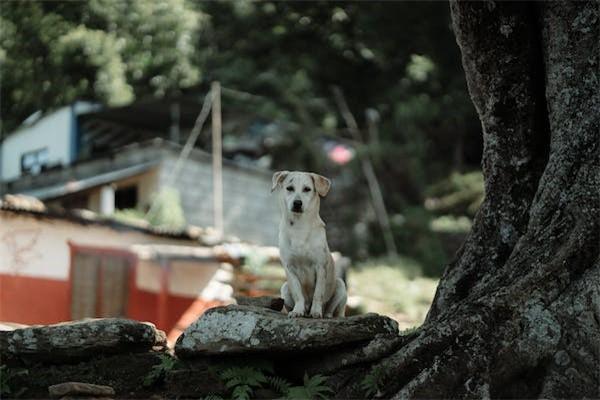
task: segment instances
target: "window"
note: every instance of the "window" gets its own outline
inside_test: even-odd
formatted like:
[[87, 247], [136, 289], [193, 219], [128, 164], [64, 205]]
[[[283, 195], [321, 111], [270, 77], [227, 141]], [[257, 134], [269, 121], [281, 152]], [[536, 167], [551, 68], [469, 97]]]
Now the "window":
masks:
[[137, 186], [136, 185], [119, 188], [115, 191], [115, 209], [119, 210], [136, 208], [138, 200]]
[[27, 173], [34, 174], [39, 174], [48, 163], [48, 148], [40, 149], [24, 153], [21, 157], [21, 172], [25, 174]]

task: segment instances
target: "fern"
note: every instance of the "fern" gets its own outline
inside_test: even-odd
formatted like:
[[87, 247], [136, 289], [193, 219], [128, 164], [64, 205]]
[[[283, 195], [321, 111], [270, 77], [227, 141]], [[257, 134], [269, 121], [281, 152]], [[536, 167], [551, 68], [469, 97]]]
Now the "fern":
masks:
[[266, 378], [268, 383], [272, 388], [278, 392], [283, 395], [287, 394], [291, 386], [289, 382], [284, 379], [284, 378], [276, 376], [267, 376]]
[[158, 364], [153, 366], [151, 370], [144, 378], [143, 382], [143, 386], [149, 387], [153, 385], [165, 377], [167, 373], [175, 367], [177, 363], [176, 359], [167, 355], [160, 355], [161, 362]]
[[219, 374], [220, 378], [223, 380], [227, 389], [232, 390], [232, 398], [235, 400], [249, 400], [253, 393], [255, 388], [259, 388], [268, 381], [265, 375], [260, 369], [252, 367], [232, 367], [222, 370]]
[[276, 391], [283, 395], [285, 399], [305, 399], [324, 400], [333, 392], [326, 384], [327, 377], [321, 375], [317, 375], [310, 377], [305, 373], [302, 386], [292, 386], [286, 379], [274, 375], [274, 371], [271, 363], [260, 361], [253, 361], [242, 367], [237, 366], [225, 367], [226, 366], [215, 367], [212, 369], [222, 380], [226, 388], [231, 392], [231, 396], [233, 400], [250, 400], [254, 394], [254, 389], [263, 388], [265, 383]]
[[250, 386], [246, 385], [238, 385], [240, 386], [235, 386], [232, 393], [232, 398], [235, 400], [250, 400], [250, 396], [253, 394], [253, 390]]
[[326, 385], [327, 377], [320, 375], [315, 375], [309, 378], [307, 374], [304, 375], [304, 386], [298, 386], [290, 387], [286, 395], [287, 399], [301, 400], [310, 399], [322, 399], [324, 400], [334, 391]]
[[361, 387], [364, 391], [366, 396], [369, 397], [375, 396], [379, 394], [381, 387], [380, 380], [383, 375], [384, 371], [383, 366], [377, 366], [372, 369], [364, 378], [361, 382]]

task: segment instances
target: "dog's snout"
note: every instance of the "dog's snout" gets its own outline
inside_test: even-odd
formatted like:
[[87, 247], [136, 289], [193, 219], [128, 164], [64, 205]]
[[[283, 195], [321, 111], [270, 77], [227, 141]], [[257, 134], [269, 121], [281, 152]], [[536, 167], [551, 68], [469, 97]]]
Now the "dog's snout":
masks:
[[302, 201], [300, 200], [294, 200], [293, 205], [293, 207], [298, 209], [302, 207]]

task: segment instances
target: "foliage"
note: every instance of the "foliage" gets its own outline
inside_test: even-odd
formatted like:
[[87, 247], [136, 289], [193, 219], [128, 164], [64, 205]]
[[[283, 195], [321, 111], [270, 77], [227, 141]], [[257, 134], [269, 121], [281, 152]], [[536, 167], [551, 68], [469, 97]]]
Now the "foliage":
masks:
[[249, 400], [251, 397], [255, 388], [260, 388], [267, 380], [262, 370], [251, 367], [232, 367], [221, 371], [220, 376], [225, 383], [226, 388], [232, 391], [232, 398], [236, 400]]
[[359, 298], [361, 306], [366, 310], [390, 316], [398, 321], [402, 329], [420, 325], [423, 321], [428, 311], [434, 296], [438, 280], [423, 276], [422, 267], [416, 260], [405, 257], [400, 257], [394, 260], [384, 259], [361, 263], [351, 270], [349, 274], [349, 284], [350, 296]]
[[370, 397], [377, 396], [380, 392], [382, 388], [382, 378], [384, 375], [384, 368], [381, 364], [372, 368], [368, 374], [366, 374], [360, 384], [364, 392], [366, 397]]
[[474, 216], [480, 205], [483, 200], [484, 194], [484, 178], [480, 171], [473, 172], [462, 174], [456, 172], [427, 188], [426, 193], [427, 198], [425, 204], [427, 209], [438, 214], [445, 214]]
[[303, 380], [303, 385], [290, 387], [285, 395], [287, 399], [327, 399], [327, 395], [331, 394], [332, 390], [326, 384], [327, 378], [321, 375], [315, 375], [310, 377], [305, 373]]
[[151, 386], [164, 379], [167, 373], [171, 371], [177, 364], [177, 359], [168, 355], [160, 355], [160, 363], [153, 366], [150, 372], [144, 377], [143, 384], [145, 386]]
[[228, 366], [224, 365], [217, 367], [217, 373], [224, 383], [226, 388], [231, 391], [232, 400], [248, 400], [253, 397], [255, 389], [264, 388], [265, 384], [269, 386], [287, 399], [326, 399], [328, 394], [332, 392], [330, 388], [326, 385], [326, 377], [319, 375], [310, 376], [304, 374], [303, 385], [295, 386], [284, 378], [275, 375], [272, 365], [267, 362], [262, 362], [257, 360], [253, 362], [245, 362], [245, 365]]
[[116, 220], [132, 224], [150, 224], [157, 227], [161, 227], [171, 229], [181, 229], [185, 227], [186, 222], [182, 205], [179, 193], [176, 189], [166, 188], [153, 196], [153, 209], [146, 213], [138, 209], [132, 209], [116, 210], [110, 217]]
[[[266, 2], [238, 1], [193, 2], [186, 0], [116, 2], [111, 0], [92, 0], [88, 2], [7, 2], [0, 10], [0, 67], [3, 72], [1, 92], [2, 134], [12, 131], [23, 119], [38, 109], [45, 112], [83, 97], [115, 106], [150, 95], [165, 96], [181, 93], [193, 96], [205, 93], [208, 82], [215, 80], [222, 82], [224, 144], [251, 139], [261, 143], [257, 156], [274, 168], [317, 170], [335, 179], [335, 191], [324, 203], [324, 218], [340, 229], [333, 239], [334, 248], [350, 255], [367, 255], [356, 235], [348, 235], [365, 227], [371, 242], [370, 255], [384, 254], [379, 227], [368, 204], [370, 195], [357, 157], [342, 167], [329, 159], [326, 149], [339, 142], [350, 146], [356, 155], [368, 157], [372, 162], [390, 215], [406, 215], [409, 208], [422, 207], [426, 196], [441, 206], [429, 209], [437, 216], [455, 213], [454, 205], [468, 209], [467, 217], [473, 216], [477, 195], [436, 194], [428, 193], [428, 186], [446, 177], [450, 172], [478, 166], [481, 152], [480, 126], [466, 90], [459, 52], [450, 27], [448, 6], [437, 2]], [[445, 259], [435, 238], [429, 241], [421, 236], [428, 233], [429, 221], [416, 231], [417, 242], [407, 254], [420, 259], [435, 274]], [[331, 86], [340, 86], [360, 127], [364, 144], [355, 144], [331, 95]], [[402, 249], [413, 241], [406, 241], [405, 227], [395, 226], [396, 240]]]
[[[448, 257], [439, 236], [431, 230], [433, 215], [428, 211], [422, 207], [416, 206], [411, 206], [404, 209], [402, 213], [398, 213], [392, 217], [391, 224], [392, 230], [397, 247], [400, 253], [416, 260], [421, 266], [422, 272], [427, 276], [440, 276]], [[370, 239], [371, 253], [377, 254], [380, 250], [376, 249], [382, 246], [381, 241]]]
[[444, 215], [431, 220], [430, 227], [433, 232], [458, 233], [467, 233], [471, 228], [472, 224], [471, 219], [465, 216], [461, 216], [457, 217], [450, 215]]
[[179, 193], [176, 189], [170, 188], [165, 188], [153, 196], [152, 204], [149, 211], [146, 216], [147, 220], [154, 226], [170, 228], [171, 229], [179, 229], [185, 227], [185, 218]]
[[198, 50], [194, 44], [201, 27], [206, 23], [205, 18], [199, 11], [191, 8], [186, 0], [116, 2], [111, 0], [91, 0], [87, 2], [56, 1], [50, 2], [4, 2], [0, 8], [0, 69], [2, 73], [1, 98], [2, 133], [10, 132], [29, 115], [38, 110], [47, 111], [82, 98], [92, 99], [111, 105], [125, 104], [135, 97], [147, 95], [161, 95], [195, 84], [200, 79], [200, 68], [192, 62]]

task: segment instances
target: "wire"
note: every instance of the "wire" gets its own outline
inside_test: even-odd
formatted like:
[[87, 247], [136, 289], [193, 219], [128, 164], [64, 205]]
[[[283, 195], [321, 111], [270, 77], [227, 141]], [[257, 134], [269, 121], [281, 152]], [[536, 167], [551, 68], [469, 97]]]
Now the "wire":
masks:
[[[175, 165], [168, 175], [165, 187], [172, 187], [172, 186], [179, 175], [183, 166], [194, 146], [196, 141], [200, 134], [208, 116], [212, 106], [214, 93], [210, 90], [205, 97], [202, 108], [198, 115], [198, 116], [187, 140], [176, 161]], [[158, 195], [153, 200], [150, 208], [143, 219], [147, 220], [154, 216], [158, 202]]]

